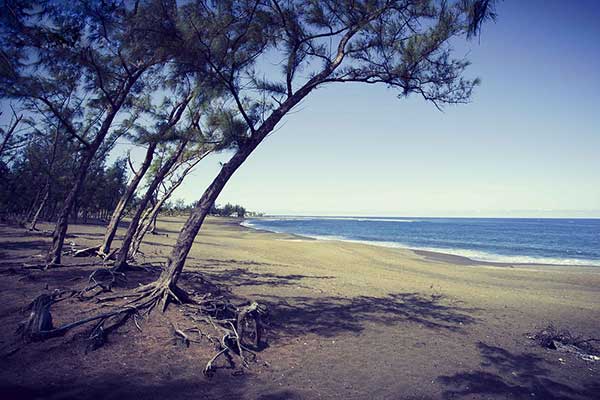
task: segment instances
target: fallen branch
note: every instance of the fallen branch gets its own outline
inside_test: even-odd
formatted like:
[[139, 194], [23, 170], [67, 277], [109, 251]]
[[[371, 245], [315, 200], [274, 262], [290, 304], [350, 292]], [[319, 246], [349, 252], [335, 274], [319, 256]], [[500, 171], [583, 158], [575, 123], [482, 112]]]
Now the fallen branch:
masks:
[[77, 250], [72, 253], [73, 257], [86, 257], [95, 256], [99, 255], [100, 245], [96, 246], [94, 246], [78, 250]]

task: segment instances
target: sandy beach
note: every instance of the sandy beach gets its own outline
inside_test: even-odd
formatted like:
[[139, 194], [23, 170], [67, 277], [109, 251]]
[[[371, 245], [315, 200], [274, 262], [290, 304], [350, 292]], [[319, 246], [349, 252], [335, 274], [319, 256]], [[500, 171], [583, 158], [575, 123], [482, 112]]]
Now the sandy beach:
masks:
[[[481, 263], [453, 256], [335, 241], [322, 241], [243, 228], [237, 220], [212, 218], [205, 224], [192, 249], [185, 268], [216, 284], [226, 286], [237, 300], [252, 299], [268, 305], [271, 314], [267, 347], [258, 353], [257, 361], [240, 375], [221, 368], [211, 380], [203, 376], [201, 371], [212, 351], [206, 344], [194, 344], [185, 349], [171, 344], [169, 325], [186, 323], [178, 309], [172, 306], [165, 314], [153, 313], [141, 332], [130, 326], [122, 327], [101, 349], [86, 353], [80, 331], [40, 343], [33, 343], [1, 358], [0, 398], [120, 398], [124, 396], [161, 399], [241, 398], [246, 399], [441, 399], [591, 399], [600, 397], [600, 362], [585, 361], [573, 354], [540, 348], [527, 335], [551, 322], [582, 336], [600, 337], [600, 267], [518, 265]], [[19, 266], [39, 260], [50, 238], [5, 225], [0, 226], [0, 270], [3, 274], [0, 325], [3, 352], [15, 343], [15, 328], [24, 315], [19, 311], [40, 292], [70, 283], [81, 284], [94, 267], [89, 266], [23, 273]], [[142, 248], [145, 262], [157, 264], [165, 260], [184, 219], [164, 217], [159, 223], [159, 232], [169, 235], [148, 235]], [[71, 225], [68, 240], [83, 246], [96, 244], [102, 233], [102, 226]], [[67, 302], [56, 310], [55, 320], [67, 322]], [[182, 288], [194, 285], [189, 275], [183, 277]], [[65, 264], [75, 262], [67, 257]]]

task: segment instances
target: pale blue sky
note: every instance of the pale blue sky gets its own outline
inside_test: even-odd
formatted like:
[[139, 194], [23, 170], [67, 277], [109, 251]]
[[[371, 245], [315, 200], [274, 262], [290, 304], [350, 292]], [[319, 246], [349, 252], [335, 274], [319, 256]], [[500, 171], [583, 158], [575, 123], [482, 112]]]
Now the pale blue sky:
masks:
[[[505, 1], [498, 6], [499, 20], [485, 27], [481, 40], [469, 43], [470, 73], [483, 78], [471, 104], [449, 107], [442, 113], [421, 99], [397, 100], [394, 92], [382, 87], [333, 85], [315, 92], [258, 148], [227, 185], [217, 203], [237, 202], [250, 209], [273, 214], [333, 215], [510, 216], [600, 217], [600, 23], [600, 7], [598, 1]], [[218, 170], [218, 161], [227, 157], [219, 156], [203, 163], [178, 192], [177, 197], [190, 201], [197, 199]]]
[[[217, 203], [239, 203], [249, 209], [274, 214], [327, 215], [600, 217], [600, 19], [600, 2], [593, 0], [563, 1], [508, 1], [498, 5], [499, 20], [484, 27], [482, 37], [460, 50], [473, 62], [468, 74], [483, 79], [470, 104], [450, 107], [442, 113], [419, 98], [397, 100], [395, 92], [379, 86], [331, 85], [312, 93], [253, 154], [226, 186]], [[197, 200], [229, 155], [223, 154], [203, 161], [174, 196], [188, 202]], [[120, 145], [111, 158], [122, 155], [125, 149]]]

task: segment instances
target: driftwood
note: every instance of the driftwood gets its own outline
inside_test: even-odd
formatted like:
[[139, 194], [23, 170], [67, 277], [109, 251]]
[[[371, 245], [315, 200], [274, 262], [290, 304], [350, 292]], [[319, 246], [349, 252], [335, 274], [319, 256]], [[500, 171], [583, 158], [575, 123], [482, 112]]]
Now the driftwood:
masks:
[[529, 335], [528, 337], [533, 340], [541, 346], [548, 349], [556, 350], [562, 352], [572, 353], [587, 361], [600, 361], [600, 348], [596, 343], [600, 343], [600, 339], [596, 338], [585, 338], [574, 334], [567, 329], [560, 329], [551, 323], [544, 328]]
[[99, 255], [100, 245], [96, 245], [98, 246], [94, 246], [78, 250], [73, 251], [72, 255], [74, 256], [72, 257], [86, 257], [95, 256]]
[[41, 340], [47, 337], [44, 333], [48, 332], [52, 332], [54, 329], [52, 317], [50, 312], [50, 308], [57, 300], [59, 294], [56, 292], [52, 294], [41, 294], [32, 301], [26, 309], [30, 313], [27, 319], [20, 324], [17, 331], [27, 340], [36, 341]]

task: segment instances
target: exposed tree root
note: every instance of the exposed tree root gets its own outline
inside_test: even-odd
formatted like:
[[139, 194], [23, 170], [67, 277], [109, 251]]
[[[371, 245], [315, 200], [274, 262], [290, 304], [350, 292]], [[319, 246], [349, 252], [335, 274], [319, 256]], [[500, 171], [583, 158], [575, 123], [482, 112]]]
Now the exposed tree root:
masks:
[[201, 313], [187, 313], [188, 317], [198, 323], [209, 324], [218, 335], [212, 335], [201, 329], [199, 325], [191, 330], [206, 338], [215, 345], [217, 352], [207, 363], [203, 371], [205, 375], [209, 377], [213, 376], [217, 368], [214, 364], [221, 356], [225, 357], [230, 366], [234, 366], [233, 357], [238, 358], [243, 369], [249, 367], [249, 358], [255, 361], [256, 355], [252, 349], [256, 350], [260, 349], [264, 329], [263, 320], [267, 313], [266, 306], [253, 302], [237, 307], [220, 297], [207, 296], [197, 303]]
[[116, 255], [120, 248], [116, 248], [112, 250], [107, 253], [102, 252], [101, 248], [100, 250], [101, 245], [100, 244], [99, 249], [96, 253], [97, 256], [105, 260], [106, 261], [112, 260], [114, 261], [116, 257]]
[[[119, 283], [126, 282], [126, 275], [122, 272], [114, 271], [109, 268], [100, 268], [93, 271], [88, 278], [88, 285], [79, 294], [79, 298], [90, 298], [102, 293], [112, 291], [113, 286]], [[93, 295], [89, 295], [90, 291]]]
[[70, 249], [63, 251], [63, 255], [70, 255], [74, 257], [99, 257], [106, 261], [109, 260], [114, 260], [119, 248], [115, 248], [107, 254], [101, 251], [102, 245], [97, 245], [89, 247], [78, 249], [76, 242], [70, 242]]
[[51, 294], [42, 294], [35, 298], [34, 300], [27, 308], [30, 313], [27, 319], [18, 326], [17, 331], [26, 341], [39, 341], [64, 335], [68, 331], [74, 328], [89, 322], [100, 320], [90, 335], [90, 337], [97, 334], [98, 330], [103, 330], [103, 326], [104, 322], [116, 315], [128, 312], [131, 309], [121, 309], [111, 312], [97, 315], [79, 320], [62, 326], [57, 328], [54, 327], [51, 312], [51, 306], [74, 295], [75, 291], [63, 292], [56, 290]]
[[88, 263], [66, 264], [48, 263], [44, 263], [34, 264], [26, 263], [22, 264], [22, 269], [30, 269], [45, 270], [58, 268], [71, 267], [85, 267], [101, 265], [97, 262], [90, 262]]
[[114, 286], [127, 282], [126, 273], [130, 271], [159, 272], [163, 271], [160, 267], [156, 267], [152, 265], [146, 266], [125, 264], [125, 265], [99, 268], [93, 271], [88, 278], [88, 285], [80, 293], [80, 297], [85, 298], [91, 298], [106, 292], [111, 292]]
[[[253, 350], [260, 349], [263, 335], [263, 318], [267, 313], [266, 307], [255, 302], [251, 302], [238, 306], [233, 305], [229, 300], [221, 296], [212, 296], [210, 293], [193, 298], [181, 289], [165, 280], [159, 280], [150, 284], [141, 286], [135, 289], [98, 298], [97, 301], [112, 308], [110, 311], [93, 315], [58, 327], [53, 326], [51, 307], [58, 302], [77, 295], [86, 300], [85, 291], [54, 292], [50, 294], [42, 294], [35, 298], [28, 308], [29, 316], [19, 325], [18, 332], [25, 341], [40, 341], [55, 337], [62, 336], [72, 329], [90, 323], [94, 324], [87, 338], [88, 342], [87, 351], [94, 350], [104, 344], [109, 333], [131, 320], [138, 330], [142, 330], [139, 322], [151, 313], [157, 305], [164, 312], [170, 303], [177, 303], [183, 306], [184, 315], [195, 324], [185, 330], [173, 326], [174, 343], [189, 347], [191, 343], [199, 343], [204, 338], [214, 345], [217, 352], [207, 363], [204, 369], [204, 375], [213, 376], [216, 370], [216, 361], [223, 356], [232, 367], [235, 359], [239, 360], [239, 365], [243, 368], [249, 367], [249, 362], [257, 358]], [[110, 289], [110, 285], [122, 277], [106, 268], [102, 273], [96, 271], [90, 276], [91, 290], [99, 289], [103, 292]], [[197, 341], [191, 337], [193, 333], [198, 335]], [[105, 286], [105, 281], [110, 281], [109, 286]]]

